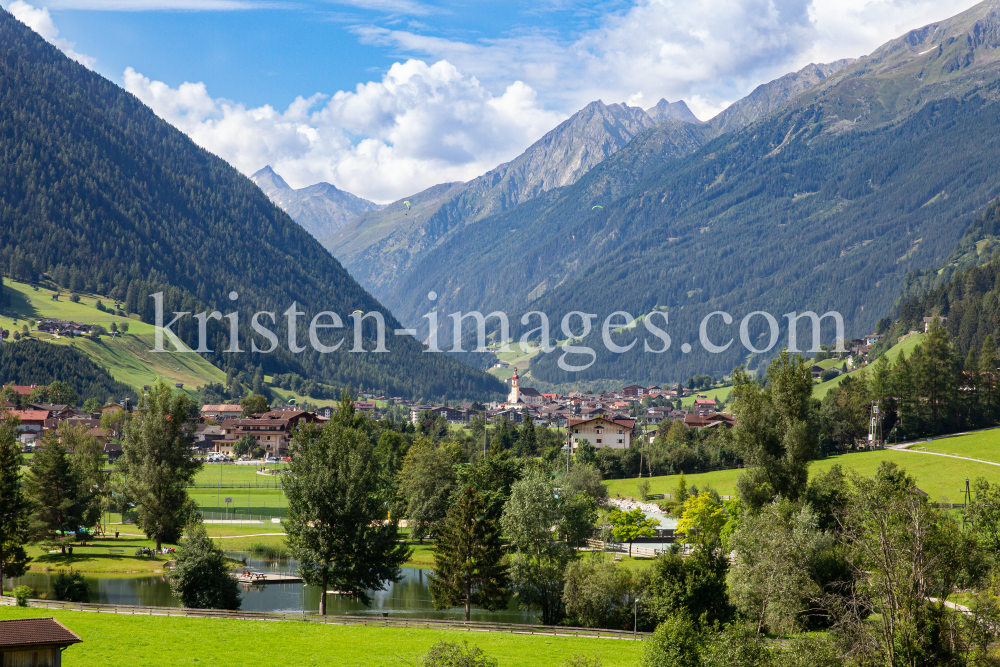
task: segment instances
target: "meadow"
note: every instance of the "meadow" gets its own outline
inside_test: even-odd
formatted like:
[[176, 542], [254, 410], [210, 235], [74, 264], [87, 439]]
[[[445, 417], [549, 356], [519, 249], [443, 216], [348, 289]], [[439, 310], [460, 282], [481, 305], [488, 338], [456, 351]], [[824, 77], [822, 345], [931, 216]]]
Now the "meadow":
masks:
[[145, 667], [177, 667], [200, 665], [299, 667], [306, 665], [335, 664], [344, 667], [400, 667], [414, 664], [437, 641], [474, 644], [498, 660], [499, 666], [558, 667], [576, 656], [599, 657], [605, 667], [635, 666], [640, 662], [642, 642], [604, 639], [408, 628], [323, 625], [290, 621], [267, 622], [223, 619], [117, 615], [32, 608], [0, 607], [0, 619], [53, 617], [84, 639], [84, 643], [70, 647], [62, 655], [64, 667], [103, 667], [107, 665], [141, 664]]
[[1000, 463], [1000, 429], [989, 429], [959, 436], [934, 438], [929, 442], [912, 445], [909, 449], [914, 450], [945, 453], [950, 455], [961, 456]]
[[[915, 478], [917, 486], [936, 502], [961, 502], [966, 478], [972, 479], [983, 477], [993, 482], [1000, 481], [1000, 468], [989, 464], [906, 451], [886, 450], [878, 450], [833, 456], [812, 462], [809, 476], [825, 473], [835, 465], [839, 465], [847, 472], [853, 471], [863, 476], [872, 476], [882, 460], [893, 461]], [[605, 482], [612, 497], [638, 497], [638, 486], [641, 481], [649, 482], [651, 493], [673, 494], [677, 486], [679, 475], [671, 475], [650, 478], [609, 480]], [[743, 470], [733, 469], [684, 476], [687, 487], [697, 486], [701, 491], [711, 488], [723, 495], [735, 495], [736, 483]]]

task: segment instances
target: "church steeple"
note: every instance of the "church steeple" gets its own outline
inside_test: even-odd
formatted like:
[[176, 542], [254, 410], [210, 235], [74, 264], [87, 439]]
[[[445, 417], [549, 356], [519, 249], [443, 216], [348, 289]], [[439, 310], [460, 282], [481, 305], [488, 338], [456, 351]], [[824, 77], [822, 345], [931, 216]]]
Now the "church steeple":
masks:
[[519, 378], [516, 367], [514, 373], [511, 379], [511, 389], [507, 401], [508, 405], [516, 405], [520, 400]]

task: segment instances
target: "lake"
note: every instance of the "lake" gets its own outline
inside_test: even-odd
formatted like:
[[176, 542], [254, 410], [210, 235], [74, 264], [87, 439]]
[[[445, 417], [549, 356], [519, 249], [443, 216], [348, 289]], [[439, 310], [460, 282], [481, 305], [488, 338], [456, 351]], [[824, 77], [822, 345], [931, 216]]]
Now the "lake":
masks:
[[[387, 611], [390, 617], [409, 617], [439, 619], [464, 619], [464, 609], [438, 611], [434, 609], [426, 571], [418, 568], [402, 568], [402, 580], [387, 585], [386, 590], [371, 592], [373, 606], [367, 607], [355, 598], [333, 595], [327, 595], [327, 614], [363, 614], [380, 615]], [[172, 607], [180, 607], [179, 603], [172, 595], [166, 578], [161, 575], [143, 576], [98, 576], [83, 574], [90, 591], [91, 603]], [[271, 584], [263, 586], [244, 586], [243, 610], [300, 613], [318, 613], [321, 589], [301, 584]], [[472, 608], [471, 620], [512, 623], [535, 624], [539, 621], [531, 612], [519, 609], [513, 601], [506, 611], [493, 612]], [[228, 557], [246, 560], [247, 566], [258, 572], [294, 574], [298, 563], [292, 559], [264, 560], [245, 553], [229, 552]], [[55, 573], [31, 572], [13, 581], [13, 585], [28, 585], [52, 599]]]

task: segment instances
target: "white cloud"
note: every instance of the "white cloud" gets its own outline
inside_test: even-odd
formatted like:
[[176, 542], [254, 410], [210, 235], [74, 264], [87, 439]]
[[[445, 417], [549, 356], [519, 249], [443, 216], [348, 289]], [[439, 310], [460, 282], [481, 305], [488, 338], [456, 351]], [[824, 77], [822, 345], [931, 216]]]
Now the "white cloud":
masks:
[[269, 163], [295, 188], [325, 180], [360, 196], [380, 202], [392, 201], [438, 183], [472, 178], [519, 154], [524, 148], [565, 117], [542, 108], [533, 89], [519, 81], [509, 85], [502, 95], [493, 95], [476, 80], [444, 60], [431, 65], [417, 60], [394, 64], [381, 80], [358, 85], [355, 91], [297, 99], [284, 112], [267, 105], [253, 109], [232, 101], [212, 98], [203, 83], [186, 83], [176, 88], [149, 79], [130, 68], [124, 73], [124, 87], [199, 144], [249, 174]]
[[596, 99], [612, 102], [634, 100], [641, 90], [643, 105], [652, 105], [661, 97], [686, 100], [699, 117], [707, 118], [759, 85], [808, 64], [861, 56], [911, 29], [951, 16], [975, 4], [975, 0], [958, 0], [957, 4], [931, 0], [680, 0], [639, 0], [627, 11], [606, 16], [602, 25], [569, 40], [544, 32], [473, 42], [447, 39], [375, 26], [357, 26], [352, 29], [363, 43], [390, 46], [415, 56], [461, 62], [462, 68], [491, 88], [515, 77], [540, 92], [545, 104], [569, 113]]
[[17, 19], [32, 29], [44, 39], [58, 48], [71, 58], [88, 68], [92, 68], [96, 60], [95, 58], [76, 52], [74, 43], [58, 37], [59, 32], [55, 25], [47, 8], [38, 9], [22, 0], [15, 0], [7, 6], [7, 10]]
[[411, 0], [329, 0], [334, 4], [344, 5], [394, 14], [401, 14], [419, 16], [424, 16], [438, 12], [436, 7]]

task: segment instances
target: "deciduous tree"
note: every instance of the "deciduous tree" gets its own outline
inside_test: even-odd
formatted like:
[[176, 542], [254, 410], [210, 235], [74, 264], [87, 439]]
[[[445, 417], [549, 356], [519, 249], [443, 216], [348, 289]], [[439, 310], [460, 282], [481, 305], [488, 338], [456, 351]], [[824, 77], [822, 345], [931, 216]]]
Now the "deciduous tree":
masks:
[[320, 614], [326, 613], [326, 592], [332, 585], [338, 590], [351, 591], [365, 603], [370, 604], [369, 590], [383, 590], [387, 581], [397, 581], [401, 578], [400, 567], [408, 558], [409, 548], [396, 541], [397, 525], [396, 518], [386, 521], [392, 498], [381, 469], [381, 463], [367, 434], [355, 428], [345, 428], [331, 421], [321, 430], [309, 425], [299, 430], [294, 439], [291, 474], [283, 483], [288, 502], [288, 518], [285, 522], [290, 550], [300, 563], [299, 570], [305, 582], [321, 587]]
[[136, 504], [138, 525], [148, 537], [155, 540], [158, 550], [164, 541], [176, 542], [195, 509], [188, 496], [187, 487], [202, 464], [192, 457], [191, 448], [193, 443], [192, 430], [188, 422], [189, 400], [184, 394], [174, 395], [163, 382], [152, 388], [134, 416], [126, 425], [121, 457], [116, 465], [125, 476], [125, 487], [128, 499]]
[[242, 596], [239, 583], [231, 573], [225, 556], [208, 535], [204, 525], [198, 521], [193, 521], [187, 525], [187, 533], [178, 550], [175, 566], [168, 576], [172, 592], [185, 608], [195, 608], [236, 610], [241, 606]]

